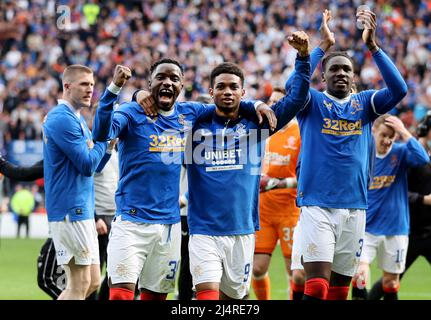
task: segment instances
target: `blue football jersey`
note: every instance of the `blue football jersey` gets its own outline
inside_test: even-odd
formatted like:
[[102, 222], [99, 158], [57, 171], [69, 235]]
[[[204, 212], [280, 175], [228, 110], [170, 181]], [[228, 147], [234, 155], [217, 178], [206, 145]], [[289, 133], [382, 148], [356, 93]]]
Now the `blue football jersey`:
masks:
[[297, 116], [300, 128], [302, 142], [301, 149], [301, 161], [299, 173], [297, 202], [299, 206], [317, 206], [331, 208], [342, 208], [367, 209], [367, 188], [372, 149], [372, 138], [371, 131], [372, 121], [378, 116], [371, 105], [371, 98], [374, 92], [370, 90], [351, 95], [342, 101], [325, 93], [310, 89], [311, 98], [308, 104]]
[[[356, 94], [352, 94], [341, 100], [328, 94], [310, 88], [310, 99], [303, 109], [297, 114], [301, 135], [301, 152], [298, 167], [298, 189], [297, 202], [298, 206], [316, 206], [332, 208], [367, 209], [367, 190], [371, 175], [375, 150], [371, 133], [372, 121], [380, 115], [390, 110], [406, 95], [407, 86], [400, 73], [389, 57], [380, 49], [372, 55], [382, 75], [387, 87], [379, 90], [368, 90]], [[313, 54], [313, 66], [317, 65], [318, 58], [323, 54], [317, 50]]]
[[[116, 194], [117, 215], [121, 215], [123, 220], [138, 222], [165, 224], [172, 224], [180, 221], [179, 197], [180, 174], [185, 146], [186, 134], [191, 131], [193, 124], [197, 119], [214, 110], [214, 105], [206, 105], [195, 102], [176, 102], [171, 112], [161, 112], [154, 118], [146, 116], [141, 106], [137, 102], [123, 103], [113, 112], [112, 105], [100, 105], [96, 113], [93, 133], [97, 140], [105, 140], [118, 137], [119, 159], [120, 172], [118, 188]], [[243, 102], [242, 106], [255, 113], [254, 108], [255, 101]]]
[[[193, 129], [193, 137], [189, 140], [192, 150], [188, 155], [192, 155], [193, 159], [186, 159], [189, 186], [188, 219], [190, 234], [200, 234], [214, 236], [226, 236], [250, 234], [259, 229], [259, 185], [261, 169], [261, 160], [264, 150], [265, 138], [270, 134], [267, 127], [259, 127], [257, 118], [245, 116], [240, 113], [238, 118], [234, 120], [223, 117], [214, 112], [212, 116], [208, 116], [197, 122]], [[309, 57], [302, 59], [298, 58], [295, 65], [296, 71], [290, 93], [272, 106], [278, 120], [277, 129], [281, 128], [291, 120], [306, 100], [309, 87], [310, 69]]]
[[51, 110], [44, 121], [43, 128], [43, 151], [46, 206], [48, 221], [64, 221], [66, 215], [70, 221], [94, 219], [94, 188], [93, 175], [106, 151], [107, 142], [98, 142], [93, 144], [92, 135], [82, 115], [78, 116], [71, 110], [72, 106], [68, 106], [66, 102], [62, 102]]
[[395, 143], [389, 152], [383, 157], [376, 156], [373, 179], [368, 191], [368, 208], [366, 216], [366, 231], [376, 235], [409, 235], [409, 217], [408, 194], [407, 171], [408, 167], [413, 167], [422, 166], [429, 162], [429, 158], [425, 150], [416, 139], [412, 138], [406, 143]]

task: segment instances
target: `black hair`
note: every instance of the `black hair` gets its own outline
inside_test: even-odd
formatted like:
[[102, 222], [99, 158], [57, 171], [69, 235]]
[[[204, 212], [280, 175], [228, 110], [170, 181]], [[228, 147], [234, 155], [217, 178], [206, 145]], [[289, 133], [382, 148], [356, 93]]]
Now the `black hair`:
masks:
[[349, 56], [347, 52], [343, 51], [336, 51], [329, 53], [322, 61], [322, 67], [324, 72], [327, 64], [328, 64], [329, 60], [335, 57], [340, 56], [347, 58], [352, 64], [352, 66], [354, 66], [354, 62], [352, 58]]
[[241, 85], [244, 86], [244, 74], [241, 68], [237, 65], [233, 63], [229, 62], [225, 62], [218, 65], [211, 71], [210, 78], [210, 85], [212, 88], [214, 84], [214, 80], [218, 75], [223, 74], [232, 74], [238, 76], [241, 80]]
[[181, 74], [182, 75], [184, 74], [184, 70], [180, 63], [176, 60], [168, 58], [162, 58], [151, 65], [150, 70], [150, 75], [152, 75], [155, 69], [161, 64], [174, 64], [178, 66], [180, 68]]

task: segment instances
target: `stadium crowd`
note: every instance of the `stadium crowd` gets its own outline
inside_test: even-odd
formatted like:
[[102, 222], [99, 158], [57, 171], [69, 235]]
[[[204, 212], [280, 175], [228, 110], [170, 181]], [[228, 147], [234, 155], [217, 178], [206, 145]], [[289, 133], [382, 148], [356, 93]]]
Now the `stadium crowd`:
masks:
[[[220, 1], [212, 3], [208, 1], [118, 1], [100, 2], [35, 0], [31, 1], [22, 0], [17, 2], [7, 1], [0, 3], [0, 24], [14, 27], [11, 34], [1, 41], [0, 88], [0, 126], [2, 133], [0, 147], [3, 154], [5, 145], [12, 140], [41, 140], [42, 121], [62, 94], [61, 76], [67, 65], [81, 64], [92, 68], [95, 76], [94, 104], [100, 99], [105, 85], [111, 81], [112, 71], [116, 65], [129, 66], [134, 75], [121, 91], [120, 101], [129, 101], [138, 88], [148, 88], [149, 68], [154, 61], [166, 56], [181, 60], [185, 71], [184, 86], [178, 101], [195, 99], [210, 88], [209, 75], [212, 69], [224, 61], [233, 61], [244, 69], [246, 97], [267, 101], [275, 87], [282, 86], [295, 67], [296, 51], [286, 42], [286, 36], [296, 30], [304, 30], [310, 37], [313, 48], [318, 45], [321, 12], [326, 8], [330, 8], [333, 18], [329, 25], [336, 38], [335, 50], [347, 51], [355, 62], [355, 86], [359, 90], [384, 88], [385, 83], [369, 51], [361, 40], [362, 32], [356, 27], [355, 10], [365, 2], [352, 0], [326, 1]], [[377, 31], [378, 45], [383, 47], [399, 69], [408, 87], [408, 94], [391, 113], [399, 116], [408, 130], [414, 133], [418, 123], [431, 107], [431, 70], [430, 66], [431, 48], [431, 1], [381, 1], [367, 3], [377, 15], [379, 27]], [[314, 88], [323, 90], [324, 84], [320, 79], [321, 72], [316, 72], [312, 82]], [[81, 113], [91, 123], [91, 109]]]
[[[360, 39], [362, 33], [356, 27], [354, 19], [356, 8], [363, 3], [357, 0], [319, 1], [240, 1], [226, 0], [213, 2], [200, 0], [192, 1], [60, 1], [42, 0], [1, 1], [0, 8], [0, 22], [12, 24], [16, 30], [11, 39], [4, 40], [1, 47], [0, 82], [0, 126], [5, 142], [15, 139], [41, 139], [41, 123], [47, 112], [55, 105], [61, 91], [60, 77], [66, 65], [77, 63], [84, 64], [95, 70], [96, 86], [93, 101], [98, 100], [116, 64], [128, 65], [135, 75], [122, 92], [122, 100], [128, 100], [137, 88], [147, 87], [149, 65], [162, 56], [170, 56], [182, 61], [186, 70], [185, 87], [179, 100], [194, 98], [200, 93], [207, 92], [209, 71], [221, 61], [236, 61], [245, 71], [247, 96], [267, 100], [273, 86], [283, 84], [292, 70], [296, 52], [284, 42], [285, 36], [297, 28], [306, 31], [312, 41], [317, 41], [322, 9], [329, 8], [334, 18], [330, 26], [338, 38], [334, 49], [349, 50], [356, 62], [357, 89], [378, 88], [382, 85], [382, 79]], [[398, 108], [407, 127], [411, 129], [431, 105], [431, 27], [431, 1], [380, 1], [373, 7], [379, 19], [378, 39], [401, 71], [409, 87], [409, 93]]]

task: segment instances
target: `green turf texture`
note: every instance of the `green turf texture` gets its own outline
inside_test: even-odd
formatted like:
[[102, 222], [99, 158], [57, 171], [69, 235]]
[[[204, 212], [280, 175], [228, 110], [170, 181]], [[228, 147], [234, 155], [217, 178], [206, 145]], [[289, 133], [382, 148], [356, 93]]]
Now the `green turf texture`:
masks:
[[[0, 239], [0, 300], [48, 300], [51, 298], [38, 288], [37, 283], [37, 270], [36, 261], [41, 247], [45, 240], [43, 239]], [[403, 300], [431, 300], [431, 267], [425, 259], [420, 257], [408, 271], [401, 283], [401, 288], [399, 294], [399, 298]], [[275, 300], [283, 300], [287, 299], [287, 277], [285, 271], [284, 262], [282, 258], [280, 249], [278, 246], [273, 255], [269, 271], [271, 279], [271, 297]], [[377, 269], [375, 263], [372, 266], [372, 279], [376, 279], [381, 276], [381, 271]], [[252, 289], [250, 299], [256, 299]]]

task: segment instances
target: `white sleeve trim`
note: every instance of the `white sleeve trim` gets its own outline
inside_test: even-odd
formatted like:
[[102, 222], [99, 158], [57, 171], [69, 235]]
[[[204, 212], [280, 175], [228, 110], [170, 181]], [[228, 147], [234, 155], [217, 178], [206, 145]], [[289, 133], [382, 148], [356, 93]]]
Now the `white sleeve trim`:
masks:
[[311, 93], [309, 90], [306, 101], [302, 107], [301, 106], [300, 111], [303, 111], [308, 105], [311, 99]]
[[258, 102], [257, 100], [254, 104], [255, 111], [261, 104], [265, 103], [263, 102], [258, 100]]
[[112, 93], [118, 95], [122, 88], [123, 87], [119, 87], [112, 82], [111, 82], [108, 87], [107, 89]]
[[186, 207], [188, 204], [188, 199], [184, 194], [180, 196], [180, 200]]
[[373, 110], [376, 115], [380, 116], [382, 114], [377, 113], [374, 102], [374, 98], [378, 91], [377, 91], [373, 93], [370, 100], [371, 104]]

